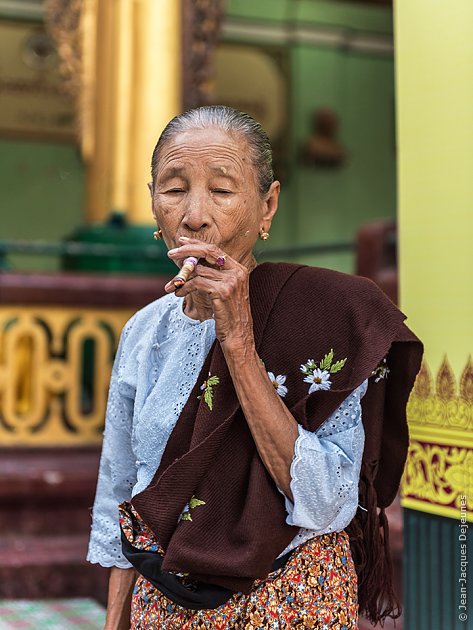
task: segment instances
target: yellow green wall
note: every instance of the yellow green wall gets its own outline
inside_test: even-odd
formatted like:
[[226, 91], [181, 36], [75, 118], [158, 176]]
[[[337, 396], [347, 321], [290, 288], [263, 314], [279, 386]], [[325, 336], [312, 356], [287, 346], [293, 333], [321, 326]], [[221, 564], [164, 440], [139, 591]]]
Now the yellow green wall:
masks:
[[426, 358], [433, 369], [437, 369], [445, 353], [457, 375], [465, 367], [468, 355], [473, 352], [473, 25], [473, 3], [469, 0], [455, 0], [454, 5], [444, 3], [434, 6], [426, 0], [410, 0], [396, 4], [397, 60], [397, 96], [399, 155], [399, 200], [401, 305], [408, 312], [412, 326], [426, 342]]

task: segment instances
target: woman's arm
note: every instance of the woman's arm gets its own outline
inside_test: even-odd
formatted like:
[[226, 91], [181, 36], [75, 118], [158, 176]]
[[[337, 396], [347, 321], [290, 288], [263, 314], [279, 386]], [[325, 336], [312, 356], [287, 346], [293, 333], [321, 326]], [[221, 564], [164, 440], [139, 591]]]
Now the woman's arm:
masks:
[[104, 630], [129, 630], [130, 626], [131, 600], [137, 575], [133, 568], [127, 569], [121, 569], [113, 566], [110, 574], [108, 594], [107, 615]]
[[[290, 478], [290, 468], [294, 454], [294, 447], [298, 434], [298, 424], [281, 400], [269, 378], [266, 370], [256, 352], [249, 296], [249, 270], [213, 245], [181, 237], [182, 247], [168, 251], [169, 258], [181, 260], [190, 255], [205, 259], [209, 263], [215, 265], [218, 257], [224, 257], [225, 267], [219, 270], [199, 264], [195, 270], [196, 275], [175, 293], [179, 296], [191, 296], [194, 292], [207, 298], [216, 323], [216, 333], [226, 360], [240, 403], [263, 463], [279, 488], [291, 499]], [[169, 282], [165, 290], [175, 290]]]
[[259, 358], [253, 345], [249, 344], [246, 348], [232, 347], [223, 348], [227, 364], [244, 414], [254, 439], [261, 458], [265, 466], [277, 485], [291, 501], [293, 500], [290, 484], [291, 480], [290, 469], [294, 454], [295, 443], [298, 437], [298, 424], [281, 399], [268, 377], [267, 371]]

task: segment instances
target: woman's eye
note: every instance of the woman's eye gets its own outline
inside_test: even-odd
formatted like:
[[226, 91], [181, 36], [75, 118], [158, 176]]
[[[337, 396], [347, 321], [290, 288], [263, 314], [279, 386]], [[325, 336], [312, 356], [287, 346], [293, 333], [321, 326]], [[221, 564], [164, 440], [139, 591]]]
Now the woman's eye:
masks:
[[174, 194], [179, 193], [184, 193], [185, 191], [184, 189], [180, 188], [174, 188], [166, 191], [166, 193], [170, 193]]
[[212, 191], [213, 193], [222, 194], [231, 194], [231, 192], [230, 190], [222, 189], [213, 189]]

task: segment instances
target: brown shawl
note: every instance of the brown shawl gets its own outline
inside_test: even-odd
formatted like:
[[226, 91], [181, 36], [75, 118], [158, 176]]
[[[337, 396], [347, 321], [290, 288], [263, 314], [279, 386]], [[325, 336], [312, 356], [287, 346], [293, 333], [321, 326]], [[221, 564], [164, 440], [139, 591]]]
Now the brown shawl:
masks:
[[[356, 387], [369, 377], [368, 390], [361, 403], [366, 439], [360, 482], [360, 503], [367, 511], [359, 509], [349, 529], [353, 554], [358, 573], [360, 610], [374, 621], [396, 612], [397, 603], [391, 587], [391, 569], [387, 543], [387, 525], [384, 510], [396, 496], [407, 453], [408, 437], [405, 408], [421, 359], [422, 345], [403, 323], [405, 317], [371, 281], [323, 269], [280, 263], [266, 263], [257, 267], [250, 276], [250, 298], [257, 351], [268, 371], [287, 376], [288, 391], [284, 400], [297, 422], [310, 431], [315, 431]], [[134, 497], [132, 503], [166, 551], [162, 567], [165, 571], [189, 573], [194, 578], [238, 591], [249, 592], [255, 579], [266, 577], [274, 560], [296, 535], [297, 528], [287, 525], [283, 497], [262, 463], [241, 409], [220, 345], [216, 341], [208, 356], [196, 384], [169, 439], [159, 467], [149, 487]], [[309, 385], [299, 367], [311, 360], [330, 373], [331, 389], [308, 394]], [[201, 388], [211, 374], [220, 381], [207, 387], [213, 392], [211, 401]], [[387, 378], [378, 378], [383, 370], [373, 373], [386, 356], [388, 371]]]

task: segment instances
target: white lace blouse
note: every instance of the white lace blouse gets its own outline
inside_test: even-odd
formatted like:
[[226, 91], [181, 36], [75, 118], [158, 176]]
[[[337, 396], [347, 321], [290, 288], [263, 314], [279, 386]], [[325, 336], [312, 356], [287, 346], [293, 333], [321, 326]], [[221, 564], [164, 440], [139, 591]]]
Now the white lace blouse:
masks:
[[[122, 554], [118, 518], [118, 504], [129, 499], [147, 487], [157, 470], [168, 439], [198, 377], [206, 357], [215, 339], [215, 324], [213, 320], [199, 321], [190, 319], [182, 312], [182, 299], [170, 294], [157, 300], [135, 314], [124, 327], [114, 365], [110, 387], [103, 444], [88, 554], [88, 561], [107, 567], [127, 568], [131, 566]], [[286, 497], [287, 523], [301, 528], [284, 553], [313, 536], [344, 529], [353, 517], [358, 505], [358, 480], [364, 443], [360, 401], [367, 388], [366, 380], [313, 434], [300, 427], [291, 468], [291, 488], [294, 504]], [[278, 393], [284, 393], [284, 388], [279, 388]]]

